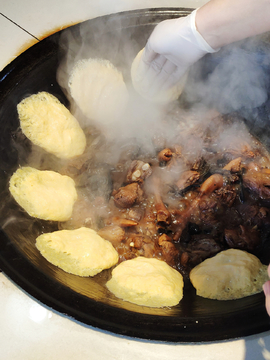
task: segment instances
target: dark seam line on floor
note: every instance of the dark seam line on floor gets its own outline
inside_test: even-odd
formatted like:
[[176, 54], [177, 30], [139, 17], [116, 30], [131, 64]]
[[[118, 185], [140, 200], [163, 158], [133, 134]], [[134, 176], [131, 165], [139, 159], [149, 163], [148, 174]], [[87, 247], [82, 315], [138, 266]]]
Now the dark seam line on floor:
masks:
[[18, 27], [34, 38], [39, 41], [41, 40], [39, 39], [25, 29], [19, 25], [15, 22], [11, 20], [11, 19], [4, 15], [5, 14], [0, 13], [0, 15], [1, 15], [11, 22]]

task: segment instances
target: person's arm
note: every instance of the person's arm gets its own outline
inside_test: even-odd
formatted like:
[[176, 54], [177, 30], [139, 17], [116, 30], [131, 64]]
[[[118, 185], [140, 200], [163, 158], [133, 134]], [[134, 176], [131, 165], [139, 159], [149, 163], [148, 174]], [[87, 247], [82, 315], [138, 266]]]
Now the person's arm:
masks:
[[270, 0], [211, 0], [202, 7], [198, 9], [196, 16], [196, 25], [197, 29], [207, 42], [214, 48], [218, 48], [236, 41], [244, 39], [248, 37], [260, 34], [270, 30]]
[[207, 53], [218, 51], [220, 47], [239, 40], [268, 31], [270, 28], [270, 0], [212, 0], [186, 17], [177, 18], [177, 19], [166, 20], [157, 25], [149, 38], [138, 65], [136, 72], [132, 74], [132, 79], [134, 87], [141, 95], [147, 98], [161, 98], [156, 96], [157, 93], [166, 94], [167, 90], [172, 88], [183, 79], [189, 68], [192, 65]]

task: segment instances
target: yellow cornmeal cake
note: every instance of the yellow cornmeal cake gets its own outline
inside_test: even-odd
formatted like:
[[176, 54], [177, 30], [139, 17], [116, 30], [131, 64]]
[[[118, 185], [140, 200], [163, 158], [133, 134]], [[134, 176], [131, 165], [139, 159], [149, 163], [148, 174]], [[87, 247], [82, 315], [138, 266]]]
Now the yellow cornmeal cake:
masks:
[[34, 94], [21, 101], [17, 106], [21, 129], [27, 138], [37, 145], [60, 158], [66, 159], [80, 155], [84, 152], [86, 145], [86, 139], [83, 131], [75, 118], [63, 104], [54, 96], [46, 92], [39, 92], [38, 94]]
[[82, 59], [75, 64], [72, 70], [69, 81], [69, 90], [72, 97], [75, 101], [77, 105], [86, 117], [98, 122], [101, 126], [104, 125], [114, 124], [121, 115], [126, 106], [129, 97], [127, 89], [123, 79], [122, 73], [108, 60], [102, 59], [88, 58], [90, 59]]
[[84, 276], [94, 276], [103, 270], [111, 267], [118, 262], [118, 254], [110, 242], [102, 238], [94, 230], [83, 227], [75, 230], [65, 230], [57, 231], [40, 235], [36, 240], [36, 246], [43, 256], [51, 263], [57, 266], [67, 272], [75, 275]]
[[138, 82], [138, 69], [140, 62], [144, 49], [144, 47], [137, 55], [133, 61], [131, 68], [131, 77], [133, 86], [136, 91], [143, 97], [153, 102], [164, 103], [168, 103], [173, 101], [177, 99], [181, 94], [184, 88], [187, 78], [187, 73], [183, 75], [182, 79], [175, 85], [170, 88], [163, 91], [159, 91], [156, 95], [150, 96], [148, 92], [145, 92], [143, 88], [142, 87], [141, 79], [140, 78]]
[[42, 171], [29, 167], [21, 167], [12, 176], [9, 183], [9, 189], [12, 195], [19, 205], [31, 216], [45, 220], [62, 221], [68, 220], [71, 216], [74, 204], [77, 198], [77, 193], [73, 179], [67, 176], [58, 174], [57, 172], [51, 171]]
[[163, 261], [153, 258], [138, 257], [131, 260], [124, 261], [112, 271], [112, 277], [106, 284], [107, 288], [117, 297], [135, 304], [153, 307], [164, 307], [177, 305], [183, 296], [183, 279], [182, 275]]
[[190, 279], [196, 290], [196, 294], [205, 298], [223, 300], [229, 300], [242, 298], [262, 291], [262, 286], [264, 282], [268, 280], [267, 270], [267, 266], [262, 264], [257, 257], [247, 252], [236, 249], [231, 249], [220, 252], [215, 256], [204, 261], [190, 271]]

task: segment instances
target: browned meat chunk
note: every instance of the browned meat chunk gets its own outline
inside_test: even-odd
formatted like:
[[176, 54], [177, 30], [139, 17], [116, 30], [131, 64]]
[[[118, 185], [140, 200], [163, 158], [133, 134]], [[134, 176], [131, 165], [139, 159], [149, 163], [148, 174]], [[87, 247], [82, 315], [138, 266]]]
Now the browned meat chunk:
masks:
[[179, 252], [176, 248], [174, 244], [172, 243], [172, 239], [167, 235], [165, 234], [163, 234], [159, 237], [158, 242], [162, 250], [162, 254], [165, 260], [170, 266], [174, 266], [177, 258], [179, 254]]
[[166, 225], [170, 224], [171, 220], [171, 215], [167, 208], [166, 207], [163, 203], [161, 199], [159, 199], [159, 201], [155, 203], [155, 205], [157, 212], [157, 221], [158, 225]]
[[241, 225], [236, 229], [225, 229], [224, 234], [226, 243], [227, 243], [229, 247], [243, 250], [254, 251], [259, 244], [260, 241], [258, 231], [255, 229], [250, 229]]
[[166, 207], [163, 202], [160, 194], [158, 188], [156, 188], [155, 191], [155, 201], [156, 217], [158, 225], [162, 225], [161, 226], [170, 224], [171, 220], [171, 215], [167, 208]]
[[196, 171], [189, 170], [184, 172], [183, 172], [180, 177], [176, 184], [178, 190], [183, 190], [189, 186], [192, 185], [198, 181], [200, 177], [200, 174]]
[[143, 192], [138, 183], [134, 182], [134, 183], [129, 184], [124, 187], [119, 188], [118, 190], [113, 193], [113, 196], [115, 204], [120, 207], [124, 208], [128, 208], [132, 206], [136, 203], [142, 200]]
[[149, 237], [147, 236], [137, 234], [133, 234], [129, 239], [131, 239], [131, 241], [130, 246], [137, 250], [137, 255], [148, 257], [148, 258], [153, 257], [153, 256], [156, 252], [156, 249], [154, 241]]
[[106, 240], [110, 241], [114, 247], [117, 247], [125, 238], [125, 232], [120, 226], [114, 225], [108, 225], [110, 226], [106, 226], [98, 231], [98, 234], [103, 238]]
[[158, 160], [161, 162], [167, 162], [171, 160], [173, 155], [173, 151], [172, 153], [171, 149], [167, 148], [159, 152], [158, 156]]
[[248, 170], [245, 175], [244, 173], [243, 179], [243, 183], [245, 187], [246, 187], [257, 194], [261, 199], [268, 199], [270, 196], [270, 175], [268, 172], [252, 170]]
[[238, 157], [238, 158], [231, 160], [228, 164], [223, 167], [224, 170], [228, 170], [232, 172], [233, 173], [237, 173], [241, 171], [241, 164], [242, 160], [241, 157]]
[[138, 222], [129, 219], [123, 218], [116, 216], [111, 218], [110, 218], [106, 221], [107, 225], [117, 225], [124, 228], [133, 227], [139, 224], [138, 223]]
[[216, 191], [216, 196], [221, 202], [221, 203], [225, 204], [230, 207], [232, 206], [235, 200], [237, 195], [237, 191], [235, 189], [231, 188], [221, 188]]
[[239, 145], [234, 148], [226, 149], [224, 154], [228, 159], [233, 160], [234, 157], [235, 159], [235, 156], [241, 156], [247, 158], [255, 158], [256, 156], [257, 155], [255, 150], [251, 148], [251, 146], [247, 143], [240, 143]]
[[128, 170], [127, 177], [127, 182], [131, 183], [133, 182], [137, 182], [141, 183], [152, 174], [152, 170], [150, 165], [149, 164], [139, 160], [134, 160], [131, 164]]
[[190, 204], [190, 205], [182, 214], [175, 223], [176, 224], [175, 228], [174, 241], [179, 241], [182, 233], [187, 224], [191, 217], [195, 218], [199, 216], [201, 217], [203, 221], [212, 223], [216, 221], [214, 214], [216, 212], [217, 200], [209, 198], [209, 195], [223, 186], [223, 176], [219, 174], [213, 174], [203, 182], [201, 186], [197, 195]]
[[216, 190], [221, 188], [223, 185], [223, 176], [219, 174], [214, 174], [207, 178], [201, 186], [200, 189], [200, 194], [203, 195], [209, 194]]
[[128, 215], [128, 218], [133, 220], [137, 222], [138, 222], [142, 219], [143, 215], [143, 210], [139, 208], [134, 208], [130, 209], [127, 215]]
[[198, 235], [193, 238], [186, 249], [186, 254], [181, 256], [181, 261], [186, 264], [193, 266], [197, 265], [198, 264], [207, 258], [214, 256], [216, 254], [222, 250], [222, 247], [212, 238], [208, 237], [205, 235]]

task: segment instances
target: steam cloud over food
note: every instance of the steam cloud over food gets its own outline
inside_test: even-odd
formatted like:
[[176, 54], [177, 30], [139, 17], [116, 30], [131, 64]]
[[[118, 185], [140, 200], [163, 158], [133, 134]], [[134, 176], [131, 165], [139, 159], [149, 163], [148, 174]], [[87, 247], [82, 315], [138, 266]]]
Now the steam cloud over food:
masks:
[[229, 113], [235, 111], [243, 111], [247, 117], [251, 111], [265, 103], [268, 97], [269, 89], [269, 61], [270, 59], [268, 34], [248, 39], [225, 47], [215, 54], [204, 58], [195, 65], [186, 88], [186, 96], [190, 102], [199, 101], [209, 107], [214, 107], [223, 113]]
[[[82, 24], [79, 34], [68, 31], [63, 34], [61, 41], [62, 47], [66, 50], [66, 54], [58, 70], [58, 81], [70, 101], [72, 112], [84, 127], [91, 124], [99, 128], [107, 137], [112, 138], [116, 141], [128, 138], [135, 138], [139, 143], [148, 144], [156, 134], [165, 134], [170, 137], [174, 134], [174, 130], [170, 130], [164, 121], [164, 115], [172, 105], [154, 104], [147, 101], [137, 94], [131, 83], [130, 70], [133, 61], [138, 52], [146, 42], [151, 30], [137, 41], [135, 30], [126, 29], [118, 33], [110, 34], [108, 30], [109, 27], [105, 21], [97, 24], [96, 31], [88, 29], [87, 24]], [[252, 118], [255, 109], [264, 104], [268, 97], [267, 70], [265, 66], [269, 61], [269, 52], [267, 52], [267, 40], [263, 37], [257, 37], [225, 47], [217, 53], [205, 57], [191, 68], [186, 87], [180, 101], [181, 107], [189, 107], [195, 103], [207, 109], [215, 109], [219, 112], [225, 114], [238, 111], [248, 118]], [[115, 111], [114, 106], [115, 101], [108, 96], [102, 99], [101, 104], [106, 110], [110, 118], [105, 121], [103, 116], [104, 126], [100, 122], [98, 114], [91, 116], [85, 116], [72, 96], [68, 85], [74, 68], [79, 63], [89, 59], [109, 61], [118, 73], [123, 75], [123, 79], [128, 91], [128, 100], [123, 96], [123, 92], [115, 90], [112, 98], [123, 98], [122, 106], [125, 111]], [[118, 25], [116, 16], [114, 21], [120, 29], [123, 25], [120, 20]]]
[[[153, 133], [162, 133], [166, 126], [162, 122], [164, 109], [164, 105], [153, 104], [140, 97], [132, 87], [130, 73], [132, 61], [141, 45], [133, 39], [132, 33], [116, 35], [112, 38], [106, 30], [106, 24], [99, 24], [96, 32], [90, 32], [84, 25], [80, 29], [80, 34], [76, 36], [71, 32], [65, 32], [61, 40], [61, 45], [66, 51], [57, 73], [57, 79], [59, 83], [70, 102], [71, 111], [79, 121], [82, 127], [93, 125], [102, 131], [108, 138], [118, 140], [124, 138], [134, 138], [141, 142], [147, 143], [151, 140]], [[71, 85], [77, 80], [83, 79], [81, 88]], [[78, 92], [83, 92], [84, 101]]]
[[117, 70], [109, 61], [101, 59], [85, 59], [77, 62], [72, 70], [69, 82], [69, 91], [76, 104], [87, 118], [93, 119], [103, 130], [107, 126], [113, 123], [113, 127], [122, 115], [127, 105], [128, 99], [128, 93], [120, 71]]

